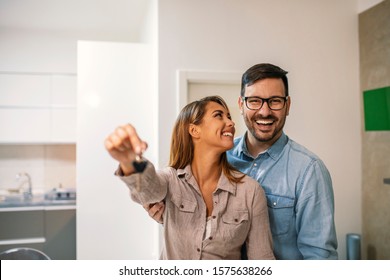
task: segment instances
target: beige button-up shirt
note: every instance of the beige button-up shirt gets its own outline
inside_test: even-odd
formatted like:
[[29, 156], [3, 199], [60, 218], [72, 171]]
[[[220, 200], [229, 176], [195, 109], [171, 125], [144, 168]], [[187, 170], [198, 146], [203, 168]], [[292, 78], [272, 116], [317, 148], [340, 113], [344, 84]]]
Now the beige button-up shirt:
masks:
[[[248, 176], [244, 177], [242, 183], [231, 183], [222, 172], [216, 189], [213, 194], [213, 211], [211, 217], [206, 217], [206, 206], [200, 190], [189, 165], [183, 169], [176, 169], [169, 167], [156, 171], [152, 163], [150, 161], [143, 173], [137, 173], [124, 177], [119, 168], [116, 173], [126, 183], [130, 190], [132, 199], [140, 204], [153, 203], [165, 200], [164, 225], [164, 244], [161, 258], [171, 260], [178, 259], [185, 260], [216, 259], [241, 259], [241, 245], [246, 244], [248, 259], [274, 259], [271, 233], [269, 223], [268, 212], [265, 195], [263, 190], [256, 181]], [[211, 219], [211, 228], [207, 237], [205, 237], [207, 218]]]

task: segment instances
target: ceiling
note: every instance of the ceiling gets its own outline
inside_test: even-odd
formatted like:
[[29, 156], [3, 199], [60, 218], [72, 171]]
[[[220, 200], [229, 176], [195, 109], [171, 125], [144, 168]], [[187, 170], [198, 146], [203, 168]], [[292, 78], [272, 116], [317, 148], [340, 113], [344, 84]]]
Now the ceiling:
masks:
[[121, 32], [125, 33], [134, 32], [138, 32], [143, 26], [150, 2], [149, 0], [0, 0], [0, 29], [48, 30], [55, 31], [63, 31], [94, 32], [100, 31], [105, 32]]

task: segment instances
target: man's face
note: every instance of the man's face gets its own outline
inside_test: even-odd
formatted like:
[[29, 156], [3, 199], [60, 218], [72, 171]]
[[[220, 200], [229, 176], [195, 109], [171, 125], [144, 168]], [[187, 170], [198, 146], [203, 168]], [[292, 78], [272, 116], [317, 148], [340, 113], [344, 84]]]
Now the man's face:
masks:
[[[252, 145], [257, 144], [268, 147], [270, 146], [281, 136], [287, 115], [289, 114], [290, 102], [289, 98], [282, 109], [276, 111], [270, 109], [268, 103], [264, 101], [261, 108], [257, 110], [249, 110], [240, 96], [239, 101], [239, 106], [249, 132], [248, 135], [248, 140]], [[258, 81], [252, 85], [246, 87], [244, 97], [258, 97], [262, 98], [281, 97], [285, 97], [285, 88], [282, 79], [278, 78], [268, 78]]]

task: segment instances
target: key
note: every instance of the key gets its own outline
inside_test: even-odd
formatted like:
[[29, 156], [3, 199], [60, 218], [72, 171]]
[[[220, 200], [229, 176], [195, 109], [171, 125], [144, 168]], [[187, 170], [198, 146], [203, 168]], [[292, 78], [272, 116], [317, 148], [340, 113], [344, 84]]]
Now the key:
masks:
[[143, 157], [139, 155], [138, 154], [133, 162], [133, 165], [135, 169], [138, 173], [142, 173], [146, 167], [147, 165], [147, 161], [142, 158]]
[[147, 161], [143, 159], [141, 155], [136, 155], [136, 157], [134, 161], [133, 160], [133, 165], [138, 174], [136, 174], [137, 178], [136, 184], [135, 188], [137, 192], [140, 192], [141, 188], [141, 174], [139, 173], [142, 173], [146, 167], [147, 163]]

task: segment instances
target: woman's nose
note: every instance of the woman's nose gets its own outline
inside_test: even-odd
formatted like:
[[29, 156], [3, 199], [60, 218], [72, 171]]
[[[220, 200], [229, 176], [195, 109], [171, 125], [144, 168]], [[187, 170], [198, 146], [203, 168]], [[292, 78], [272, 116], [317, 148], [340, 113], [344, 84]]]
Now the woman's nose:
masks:
[[235, 122], [231, 119], [227, 119], [227, 122], [228, 126], [233, 126], [234, 127], [235, 126]]

